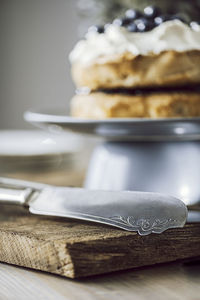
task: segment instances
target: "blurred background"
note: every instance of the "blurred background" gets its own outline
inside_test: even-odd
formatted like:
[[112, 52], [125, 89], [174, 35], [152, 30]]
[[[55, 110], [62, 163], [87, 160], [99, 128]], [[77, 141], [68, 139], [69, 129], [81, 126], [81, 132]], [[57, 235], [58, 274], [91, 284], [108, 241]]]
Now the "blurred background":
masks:
[[68, 54], [77, 40], [77, 30], [78, 18], [76, 10], [76, 1], [72, 0], [8, 0], [0, 0], [0, 39], [1, 43], [0, 52], [0, 129], [7, 128], [30, 128], [32, 127], [23, 120], [23, 112], [29, 108], [42, 107], [54, 105], [60, 105], [65, 106], [67, 111], [69, 100], [73, 94], [74, 88], [70, 75], [70, 71], [68, 59]]
[[78, 38], [78, 29], [79, 19], [76, 8], [78, 2], [71, 0], [0, 0], [0, 100], [0, 176], [22, 179], [61, 185], [81, 185], [85, 172], [90, 151], [90, 147], [85, 148], [85, 142], [81, 137], [70, 134], [56, 135], [44, 131], [39, 131], [34, 127], [23, 120], [24, 111], [31, 108], [54, 107], [65, 107], [68, 114], [69, 101], [75, 91], [70, 74], [70, 67], [67, 56]]

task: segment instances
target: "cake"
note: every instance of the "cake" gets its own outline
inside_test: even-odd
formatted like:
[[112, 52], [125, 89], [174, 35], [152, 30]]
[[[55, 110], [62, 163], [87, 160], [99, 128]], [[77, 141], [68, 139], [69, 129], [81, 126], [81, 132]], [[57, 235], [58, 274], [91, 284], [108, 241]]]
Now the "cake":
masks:
[[157, 7], [146, 7], [143, 13], [133, 10], [128, 10], [124, 18], [116, 19], [110, 24], [103, 26], [94, 26], [89, 29], [84, 39], [79, 41], [69, 56], [72, 66], [72, 76], [77, 88], [76, 94], [71, 101], [71, 113], [73, 117], [95, 119], [118, 118], [162, 118], [185, 117], [195, 117], [200, 116], [200, 27], [198, 22], [191, 22], [190, 26], [180, 16], [163, 16]]

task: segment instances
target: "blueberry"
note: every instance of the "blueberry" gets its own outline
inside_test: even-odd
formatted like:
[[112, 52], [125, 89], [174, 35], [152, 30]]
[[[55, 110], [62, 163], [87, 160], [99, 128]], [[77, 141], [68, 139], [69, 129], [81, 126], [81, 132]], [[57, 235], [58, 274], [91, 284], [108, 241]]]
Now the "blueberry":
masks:
[[142, 32], [148, 31], [152, 29], [154, 27], [154, 23], [151, 21], [144, 18], [140, 18], [142, 19], [138, 19], [134, 21], [135, 24], [137, 28], [137, 31]]
[[134, 20], [141, 17], [142, 15], [143, 14], [139, 11], [134, 9], [130, 9], [126, 11], [125, 14], [126, 18], [133, 20]]
[[154, 18], [158, 16], [161, 12], [159, 8], [155, 6], [151, 5], [153, 6], [148, 6], [144, 8], [144, 15], [148, 18]]
[[179, 20], [183, 22], [184, 23], [186, 23], [185, 19], [182, 17], [178, 15], [172, 15], [170, 18], [170, 20]]
[[94, 25], [90, 27], [89, 26], [88, 32], [96, 32], [102, 34], [100, 33], [104, 33], [104, 26], [100, 25]]
[[154, 27], [155, 29], [155, 25], [153, 21], [151, 20], [149, 20], [146, 27], [146, 31], [149, 31], [153, 29]]
[[193, 21], [191, 22], [190, 23], [190, 27], [195, 31], [199, 31], [200, 29], [200, 21]]
[[120, 19], [115, 19], [113, 22], [114, 25], [121, 26], [125, 26], [129, 25], [132, 21], [131, 19], [127, 18], [124, 18]]
[[113, 24], [118, 26], [122, 26], [122, 19], [116, 18], [118, 19], [115, 19], [113, 20]]
[[155, 25], [157, 26], [163, 23], [164, 22], [165, 22], [171, 19], [171, 16], [169, 15], [160, 15], [162, 16], [157, 16], [154, 20]]
[[127, 26], [127, 30], [130, 32], [137, 32], [138, 31], [137, 27], [135, 23], [132, 23]]
[[122, 26], [126, 26], [130, 24], [132, 21], [130, 18], [122, 18]]

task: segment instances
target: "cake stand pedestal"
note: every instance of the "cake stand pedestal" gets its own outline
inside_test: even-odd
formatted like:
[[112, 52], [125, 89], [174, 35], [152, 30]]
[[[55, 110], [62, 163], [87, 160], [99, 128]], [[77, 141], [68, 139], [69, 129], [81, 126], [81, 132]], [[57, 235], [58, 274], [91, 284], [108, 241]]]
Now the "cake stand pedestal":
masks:
[[88, 170], [85, 183], [85, 187], [89, 189], [118, 190], [132, 190], [158, 192], [170, 194], [178, 198], [183, 199], [186, 204], [192, 205], [200, 200], [200, 141], [173, 141], [133, 142], [105, 142], [97, 146], [92, 156]]
[[81, 134], [88, 134], [91, 136], [104, 138], [104, 142], [96, 147], [92, 156], [89, 166], [85, 182], [85, 187], [89, 189], [120, 190], [136, 190], [154, 192], [158, 192], [170, 194], [183, 200], [188, 205], [198, 204], [200, 201], [200, 117], [195, 118], [147, 119], [119, 119], [91, 120], [79, 119], [63, 115], [63, 109], [56, 110], [34, 111], [29, 111], [25, 113], [25, 119], [33, 124], [49, 131], [59, 132], [70, 131]]

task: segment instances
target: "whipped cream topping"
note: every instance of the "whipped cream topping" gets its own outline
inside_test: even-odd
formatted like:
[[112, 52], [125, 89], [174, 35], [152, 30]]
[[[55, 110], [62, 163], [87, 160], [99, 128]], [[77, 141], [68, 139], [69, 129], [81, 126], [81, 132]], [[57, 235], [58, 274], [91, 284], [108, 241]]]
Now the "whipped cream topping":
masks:
[[100, 58], [102, 63], [109, 59], [114, 55], [129, 52], [135, 55], [147, 55], [151, 53], [158, 54], [167, 50], [174, 50], [180, 52], [191, 50], [200, 50], [200, 26], [195, 31], [189, 27], [189, 26], [178, 20], [171, 21], [168, 21], [163, 23], [151, 31], [142, 33], [136, 32], [137, 33], [128, 32], [126, 28], [113, 25], [108, 26], [105, 33], [100, 34], [96, 32], [88, 32], [86, 35], [84, 40], [79, 41], [70, 54], [69, 57], [71, 63], [78, 63], [86, 65], [93, 63], [96, 59]]

